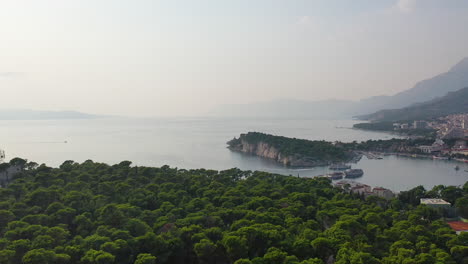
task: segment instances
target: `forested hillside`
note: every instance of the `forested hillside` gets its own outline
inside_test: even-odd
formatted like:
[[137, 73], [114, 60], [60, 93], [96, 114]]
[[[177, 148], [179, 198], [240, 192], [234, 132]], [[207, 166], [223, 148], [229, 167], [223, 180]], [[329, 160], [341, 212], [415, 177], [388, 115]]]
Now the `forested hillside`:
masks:
[[468, 194], [468, 183], [463, 189], [439, 187], [429, 192], [420, 187], [402, 194], [399, 199], [389, 201], [374, 197], [365, 200], [332, 187], [327, 179], [306, 179], [233, 169], [225, 171], [175, 169], [165, 166], [160, 168], [132, 167], [130, 161], [111, 166], [90, 161], [79, 164], [69, 161], [56, 168], [28, 163], [25, 170], [6, 188], [0, 189], [0, 263], [10, 264], [77, 263], [136, 263], [140, 264], [161, 263], [291, 263], [316, 264], [334, 260], [339, 264], [352, 263], [467, 263], [468, 234], [456, 235], [440, 218], [439, 213], [419, 204], [419, 197], [440, 196], [458, 203], [462, 211]]
[[291, 138], [273, 135], [257, 132], [249, 132], [238, 137], [240, 138], [235, 138], [227, 143], [230, 149], [233, 150], [257, 155], [263, 157], [272, 158], [286, 165], [295, 164], [300, 167], [317, 166], [323, 166], [330, 162], [342, 162], [350, 160], [354, 154], [341, 147], [336, 147], [332, 142]]

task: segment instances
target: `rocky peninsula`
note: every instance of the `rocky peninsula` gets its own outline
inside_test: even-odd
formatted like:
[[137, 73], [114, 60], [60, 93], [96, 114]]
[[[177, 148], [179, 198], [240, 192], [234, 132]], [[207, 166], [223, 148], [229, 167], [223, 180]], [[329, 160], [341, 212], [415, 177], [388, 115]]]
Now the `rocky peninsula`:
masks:
[[239, 138], [235, 138], [227, 142], [229, 150], [250, 154], [273, 160], [286, 166], [297, 167], [305, 167], [326, 166], [334, 163], [343, 162], [347, 162], [353, 159], [355, 155], [353, 151], [350, 151], [345, 148], [326, 141], [315, 141], [277, 136], [256, 132], [250, 132], [246, 134], [241, 134]]

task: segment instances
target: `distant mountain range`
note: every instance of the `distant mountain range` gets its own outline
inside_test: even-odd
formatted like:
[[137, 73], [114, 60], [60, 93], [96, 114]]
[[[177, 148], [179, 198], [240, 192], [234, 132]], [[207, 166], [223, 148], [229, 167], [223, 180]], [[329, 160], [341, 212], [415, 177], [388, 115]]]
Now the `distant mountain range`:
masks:
[[363, 116], [359, 118], [374, 121], [390, 121], [413, 120], [428, 119], [440, 117], [452, 114], [463, 113], [468, 113], [468, 87], [454, 92], [449, 92], [447, 95], [422, 103], [415, 104], [411, 106], [399, 109], [381, 110], [375, 113]]
[[333, 100], [310, 102], [311, 101], [291, 100], [281, 100], [257, 103], [253, 104], [240, 104], [224, 105], [217, 108], [208, 114], [210, 115], [228, 117], [247, 117], [298, 118], [322, 118], [326, 119], [343, 118], [347, 118], [352, 117], [346, 109], [351, 109], [355, 104], [354, 102], [342, 100]]
[[374, 112], [384, 109], [395, 109], [409, 106], [413, 104], [428, 101], [445, 95], [449, 92], [456, 91], [468, 86], [468, 58], [464, 58], [447, 72], [426, 80], [420, 81], [412, 88], [391, 96], [377, 96], [364, 99], [358, 101], [336, 100], [321, 101], [281, 100], [260, 103], [239, 105], [239, 104], [221, 106], [213, 110], [210, 114], [217, 116], [281, 117], [320, 118], [349, 118]]
[[45, 111], [25, 110], [21, 109], [21, 110], [0, 110], [0, 120], [37, 120], [70, 119], [86, 119], [97, 118], [100, 116], [89, 114], [73, 111]]

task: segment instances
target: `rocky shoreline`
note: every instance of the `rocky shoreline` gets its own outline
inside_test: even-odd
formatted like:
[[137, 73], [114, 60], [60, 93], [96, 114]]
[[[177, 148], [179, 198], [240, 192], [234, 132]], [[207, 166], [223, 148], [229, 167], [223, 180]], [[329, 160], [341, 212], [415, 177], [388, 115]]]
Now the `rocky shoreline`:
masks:
[[270, 143], [262, 141], [255, 142], [251, 142], [246, 139], [246, 134], [242, 134], [238, 139], [235, 138], [227, 143], [230, 150], [234, 151], [253, 155], [273, 160], [285, 166], [292, 167], [308, 167], [327, 166], [332, 164], [336, 162], [346, 162], [351, 160], [355, 157], [352, 153], [348, 153], [347, 158], [339, 160], [325, 160], [312, 157], [295, 153], [291, 154], [286, 154], [279, 150], [279, 148]]

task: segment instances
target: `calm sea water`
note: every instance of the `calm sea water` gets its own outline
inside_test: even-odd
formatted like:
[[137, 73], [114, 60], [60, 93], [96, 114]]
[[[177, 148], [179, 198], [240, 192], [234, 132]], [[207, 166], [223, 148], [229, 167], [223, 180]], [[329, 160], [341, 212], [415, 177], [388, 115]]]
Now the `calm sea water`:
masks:
[[[349, 142], [354, 140], [359, 141], [370, 139], [388, 139], [396, 136], [382, 133], [363, 131], [351, 129], [355, 121], [349, 120], [332, 120], [238, 119], [197, 118], [185, 119], [135, 119], [113, 118], [112, 119], [41, 121], [0, 121], [0, 147], [5, 150], [9, 158], [18, 156], [40, 163], [45, 163], [50, 166], [57, 166], [67, 159], [81, 162], [88, 159], [113, 164], [127, 159], [137, 165], [156, 166], [168, 165], [181, 168], [207, 168], [221, 170], [236, 167], [246, 170], [260, 170], [303, 177], [314, 176], [328, 172], [328, 168], [298, 169], [289, 169], [265, 159], [229, 151], [226, 147], [226, 142], [241, 133], [256, 131], [279, 135], [309, 139], [337, 140]], [[353, 167], [365, 170], [365, 175], [358, 180], [374, 186], [382, 186], [397, 191], [404, 190], [423, 184], [427, 189], [439, 184], [450, 185], [462, 185], [468, 180], [468, 165], [460, 164], [462, 170], [456, 171], [454, 162], [415, 159], [390, 156], [380, 160], [368, 160], [364, 158]]]

